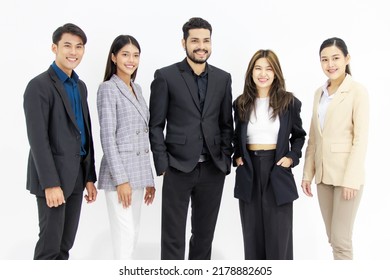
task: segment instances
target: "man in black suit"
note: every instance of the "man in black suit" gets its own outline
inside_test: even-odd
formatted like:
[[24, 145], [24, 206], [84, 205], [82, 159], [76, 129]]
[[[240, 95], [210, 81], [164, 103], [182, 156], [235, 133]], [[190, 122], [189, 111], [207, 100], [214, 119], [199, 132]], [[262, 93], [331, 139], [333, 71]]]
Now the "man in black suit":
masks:
[[233, 131], [232, 108], [231, 77], [229, 73], [210, 65], [206, 62], [211, 54], [211, 39], [212, 27], [206, 20], [199, 18], [192, 18], [183, 25], [183, 35], [182, 44], [187, 56], [184, 60], [156, 71], [151, 87], [150, 108], [150, 137], [155, 166], [157, 175], [164, 175], [162, 198], [162, 234], [161, 259], [184, 259], [186, 223], [189, 202], [191, 199], [192, 217], [191, 215], [192, 231], [189, 247], [189, 259], [210, 259], [212, 243], [224, 184], [225, 176], [230, 173], [232, 148], [231, 144]]
[[84, 188], [88, 189], [85, 197], [88, 203], [95, 201], [97, 193], [94, 183], [96, 178], [90, 117], [87, 102], [87, 88], [74, 71], [82, 59], [87, 38], [84, 32], [76, 25], [69, 23], [56, 29], [53, 34], [52, 50], [55, 55], [55, 60], [47, 70], [30, 81], [24, 93], [24, 107], [30, 151], [28, 160], [27, 189], [36, 196], [38, 208], [39, 222], [39, 239], [35, 248], [34, 259], [68, 259], [70, 250], [74, 242], [79, 221]]

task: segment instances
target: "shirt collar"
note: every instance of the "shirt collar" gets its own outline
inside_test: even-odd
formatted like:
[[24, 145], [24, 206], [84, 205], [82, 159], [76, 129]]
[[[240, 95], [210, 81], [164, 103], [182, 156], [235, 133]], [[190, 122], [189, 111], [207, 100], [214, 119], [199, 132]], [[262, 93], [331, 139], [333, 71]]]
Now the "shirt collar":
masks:
[[[54, 61], [51, 66], [53, 68], [61, 82], [63, 83], [67, 81], [68, 77], [69, 78], [67, 74], [63, 71], [56, 65], [55, 61]], [[73, 79], [75, 83], [77, 83], [79, 78], [75, 71], [73, 69], [70, 79]]]
[[203, 72], [199, 75], [196, 74], [191, 67], [186, 58], [185, 60], [187, 67], [188, 65], [188, 70], [192, 73], [194, 77], [198, 76], [199, 77], [203, 77], [207, 76], [208, 72], [208, 65], [207, 61], [206, 64], [204, 72]]

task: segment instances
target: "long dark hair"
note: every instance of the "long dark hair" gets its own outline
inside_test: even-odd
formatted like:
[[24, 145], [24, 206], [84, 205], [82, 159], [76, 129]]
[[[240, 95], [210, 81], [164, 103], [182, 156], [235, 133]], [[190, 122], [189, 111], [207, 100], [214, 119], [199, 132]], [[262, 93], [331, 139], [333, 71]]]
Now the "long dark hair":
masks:
[[[139, 44], [137, 40], [133, 37], [129, 35], [119, 35], [119, 36], [115, 38], [111, 46], [108, 56], [106, 66], [106, 68], [103, 81], [107, 81], [111, 78], [114, 73], [115, 75], [117, 71], [117, 67], [116, 65], [112, 60], [112, 54], [116, 56], [118, 53], [125, 45], [130, 44], [134, 45], [139, 51], [139, 53], [141, 53], [141, 49]], [[131, 77], [133, 81], [135, 80], [137, 73], [138, 67], [133, 73]]]
[[[321, 44], [319, 52], [319, 53], [321, 57], [321, 52], [323, 49], [331, 46], [335, 46], [342, 51], [342, 52], [345, 57], [349, 54], [347, 46], [345, 42], [341, 39], [336, 37], [332, 37], [332, 38], [327, 39]], [[347, 74], [352, 75], [351, 72], [349, 64], [347, 64], [346, 67], [345, 71]]]
[[248, 121], [251, 113], [255, 107], [255, 102], [258, 94], [255, 82], [253, 80], [253, 71], [256, 61], [261, 58], [266, 58], [273, 70], [275, 74], [274, 80], [271, 86], [269, 94], [270, 100], [269, 106], [273, 109], [272, 119], [274, 119], [281, 113], [288, 109], [289, 104], [293, 99], [293, 95], [291, 92], [287, 92], [285, 88], [285, 82], [279, 60], [275, 53], [271, 50], [258, 50], [252, 57], [250, 61], [246, 72], [243, 92], [237, 99], [237, 107], [240, 120], [244, 121]]

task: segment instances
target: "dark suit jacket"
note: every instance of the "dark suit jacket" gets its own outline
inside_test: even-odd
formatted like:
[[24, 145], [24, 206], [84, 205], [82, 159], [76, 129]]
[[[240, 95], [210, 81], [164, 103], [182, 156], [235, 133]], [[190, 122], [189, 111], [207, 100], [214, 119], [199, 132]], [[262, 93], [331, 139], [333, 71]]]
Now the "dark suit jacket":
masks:
[[[232, 143], [233, 129], [232, 106], [231, 77], [229, 73], [208, 64], [208, 86], [203, 111], [200, 110], [197, 86], [190, 67], [184, 59], [183, 61], [161, 69], [157, 70], [151, 85], [150, 108], [150, 140], [157, 174], [160, 175], [170, 166], [184, 172], [191, 172], [198, 162], [202, 149], [204, 139], [215, 165], [224, 173], [229, 174], [231, 166]], [[165, 138], [163, 132], [166, 124]]]
[[[80, 165], [80, 151], [81, 139], [74, 113], [72, 109], [65, 89], [51, 66], [49, 69], [31, 80], [27, 86], [24, 95], [24, 108], [26, 120], [28, 138], [30, 145], [30, 150], [28, 162], [27, 183], [27, 188], [33, 194], [40, 196], [44, 196], [44, 189], [49, 187], [60, 186], [63, 190], [65, 199], [71, 194], [74, 188]], [[85, 126], [87, 137], [87, 155], [83, 163], [84, 174], [85, 182], [96, 182], [96, 176], [94, 162], [94, 151], [93, 147], [91, 125], [87, 101], [87, 89], [84, 83], [80, 79], [78, 84], [81, 97]]]
[[[275, 163], [285, 156], [293, 159], [293, 166], [297, 166], [302, 155], [301, 151], [304, 144], [306, 133], [302, 126], [302, 121], [300, 116], [301, 106], [301, 102], [296, 97], [290, 105], [287, 111], [279, 115], [280, 125], [276, 147]], [[251, 198], [253, 181], [253, 169], [251, 160], [246, 145], [248, 123], [239, 120], [238, 114], [235, 101], [234, 106], [234, 118], [235, 124], [234, 141], [234, 147], [233, 166], [237, 166], [235, 159], [242, 157], [244, 164], [236, 169], [236, 176], [234, 193], [235, 197], [250, 203]], [[291, 194], [284, 192], [278, 192], [274, 194], [283, 197], [276, 197], [276, 199], [287, 200]], [[291, 168], [284, 168], [287, 172], [291, 173]], [[271, 182], [276, 186], [275, 182]]]

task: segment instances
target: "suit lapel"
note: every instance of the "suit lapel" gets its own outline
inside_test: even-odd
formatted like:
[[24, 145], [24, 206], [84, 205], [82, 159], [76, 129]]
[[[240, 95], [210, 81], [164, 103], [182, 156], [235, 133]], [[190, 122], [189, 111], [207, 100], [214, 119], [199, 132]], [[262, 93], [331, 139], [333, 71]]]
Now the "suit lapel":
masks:
[[328, 108], [325, 116], [323, 129], [324, 131], [327, 125], [327, 124], [334, 114], [333, 112], [336, 110], [337, 110], [338, 104], [340, 104], [345, 98], [345, 92], [336, 92], [328, 107]]
[[84, 125], [86, 128], [88, 132], [88, 135], [91, 135], [88, 118], [89, 118], [88, 112], [87, 97], [87, 92], [85, 87], [80, 85], [82, 84], [79, 81], [78, 85], [80, 96], [82, 107], [83, 116], [84, 120]]
[[51, 77], [51, 78], [54, 82], [54, 85], [62, 100], [67, 113], [75, 127], [78, 128], [77, 122], [69, 100], [69, 98], [62, 83], [61, 82], [58, 78], [54, 70], [50, 67], [49, 69], [49, 73]]
[[323, 91], [321, 90], [315, 94], [314, 101], [313, 116], [315, 123], [315, 127], [319, 132], [321, 136], [322, 134], [322, 130], [320, 124], [318, 113], [318, 109], [320, 101]]
[[203, 110], [202, 114], [203, 116], [211, 103], [212, 105], [212, 99], [214, 98], [215, 94], [212, 94], [215, 92], [214, 89], [216, 85], [215, 73], [214, 72], [212, 67], [208, 65], [205, 66], [208, 67], [208, 79], [207, 88]]
[[112, 79], [116, 85], [123, 96], [131, 102], [136, 109], [140, 114], [146, 123], [148, 123], [148, 118], [147, 111], [144, 106], [141, 105], [142, 100], [142, 96], [140, 92], [139, 93], [136, 87], [132, 82], [132, 87], [137, 97], [132, 93], [130, 91], [125, 84], [118, 76], [114, 75]]
[[[200, 103], [198, 93], [197, 86], [196, 84], [190, 68], [185, 60], [184, 60], [178, 64], [179, 69], [182, 76], [186, 84], [192, 98], [198, 110], [201, 111], [200, 107]], [[187, 68], [190, 71], [186, 71]]]
[[284, 156], [283, 153], [284, 149], [285, 151], [285, 147], [283, 147], [284, 139], [290, 139], [289, 135], [291, 132], [291, 128], [289, 128], [289, 121], [291, 121], [289, 117], [290, 115], [290, 111], [293, 108], [289, 108], [288, 110], [280, 114], [279, 115], [279, 120], [280, 124], [277, 141], [277, 146], [275, 158], [278, 160], [282, 158]]
[[352, 80], [352, 79], [350, 75], [346, 75], [345, 79], [339, 87], [334, 96], [328, 107], [325, 118], [324, 123], [324, 130], [326, 127], [326, 125], [335, 114], [333, 112], [338, 109], [337, 108], [339, 104], [343, 102], [343, 101], [346, 97], [349, 91]]

